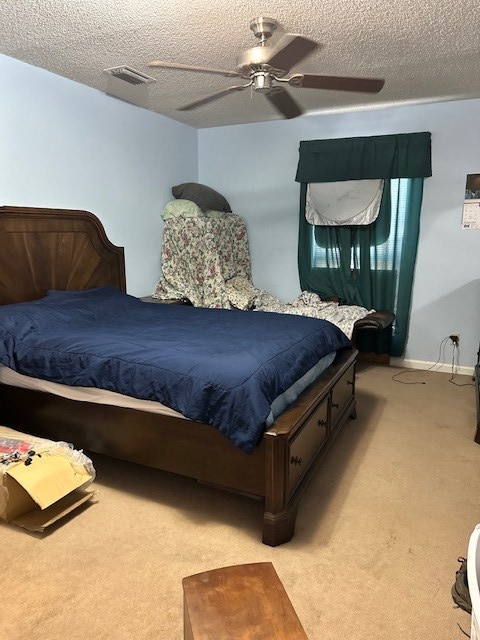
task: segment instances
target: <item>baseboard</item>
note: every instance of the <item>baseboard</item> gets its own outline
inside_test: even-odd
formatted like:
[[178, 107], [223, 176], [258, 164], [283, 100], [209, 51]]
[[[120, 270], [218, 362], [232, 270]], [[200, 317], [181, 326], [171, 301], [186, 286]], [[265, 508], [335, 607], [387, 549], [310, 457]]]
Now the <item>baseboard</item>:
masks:
[[[413, 360], [400, 358], [396, 358], [392, 357], [390, 360], [390, 366], [392, 366], [409, 369], [427, 370], [427, 369], [438, 372], [452, 373], [452, 363], [437, 363], [426, 361]], [[454, 366], [454, 374], [473, 376], [474, 368], [466, 366]]]

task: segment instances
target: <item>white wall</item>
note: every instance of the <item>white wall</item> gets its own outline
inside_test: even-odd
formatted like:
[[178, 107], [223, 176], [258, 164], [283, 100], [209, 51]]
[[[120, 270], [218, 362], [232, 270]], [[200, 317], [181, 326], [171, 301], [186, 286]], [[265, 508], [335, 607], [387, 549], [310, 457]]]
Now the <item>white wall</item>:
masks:
[[[226, 196], [235, 212], [247, 219], [255, 286], [269, 290], [285, 301], [292, 300], [299, 292], [297, 250], [299, 184], [294, 181], [298, 157], [298, 147], [301, 140], [428, 131], [432, 133], [433, 176], [425, 181], [419, 247], [413, 297], [410, 329], [405, 359], [436, 363], [441, 340], [453, 332], [460, 332], [460, 366], [474, 365], [480, 337], [480, 231], [460, 229], [466, 173], [480, 173], [480, 128], [478, 124], [480, 100], [468, 100], [326, 115], [311, 115], [292, 120], [199, 130], [199, 181], [215, 188]], [[445, 358], [451, 358], [451, 349], [447, 349]]]
[[172, 198], [170, 190], [174, 184], [197, 180], [197, 133], [195, 129], [119, 100], [97, 91], [5, 56], [0, 56], [0, 75], [2, 82], [2, 98], [0, 102], [0, 205], [52, 207], [88, 210], [97, 215], [104, 225], [108, 237], [115, 244], [125, 247], [127, 283], [127, 290], [134, 295], [146, 295], [151, 293], [160, 273], [160, 254], [163, 226], [160, 214], [166, 202]]

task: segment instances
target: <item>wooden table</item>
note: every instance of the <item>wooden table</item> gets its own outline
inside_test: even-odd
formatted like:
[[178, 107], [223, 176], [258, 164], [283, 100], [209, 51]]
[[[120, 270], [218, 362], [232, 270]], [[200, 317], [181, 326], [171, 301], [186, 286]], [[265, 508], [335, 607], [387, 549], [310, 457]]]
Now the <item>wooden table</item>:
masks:
[[308, 640], [304, 630], [272, 563], [266, 562], [220, 568], [183, 578], [184, 604], [184, 640]]

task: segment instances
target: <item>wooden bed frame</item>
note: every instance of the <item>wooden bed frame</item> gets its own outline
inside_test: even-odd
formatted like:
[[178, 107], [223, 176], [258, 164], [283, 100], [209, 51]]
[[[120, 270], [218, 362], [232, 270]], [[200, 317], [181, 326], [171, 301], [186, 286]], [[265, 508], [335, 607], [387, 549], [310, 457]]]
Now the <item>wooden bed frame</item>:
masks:
[[[352, 349], [341, 352], [328, 370], [302, 393], [298, 400], [282, 414], [265, 434], [257, 449], [250, 456], [243, 453], [213, 427], [202, 423], [130, 409], [70, 400], [47, 393], [0, 385], [0, 422], [17, 429], [53, 439], [70, 441], [76, 447], [187, 476], [226, 489], [261, 498], [264, 502], [263, 543], [274, 546], [287, 542], [293, 537], [298, 503], [320, 460], [343, 424], [355, 415], [355, 366], [357, 350]], [[123, 249], [115, 246], [109, 241], [99, 220], [91, 213], [83, 211], [13, 207], [0, 207], [0, 305], [42, 298], [48, 289], [83, 289], [110, 285], [126, 291]]]

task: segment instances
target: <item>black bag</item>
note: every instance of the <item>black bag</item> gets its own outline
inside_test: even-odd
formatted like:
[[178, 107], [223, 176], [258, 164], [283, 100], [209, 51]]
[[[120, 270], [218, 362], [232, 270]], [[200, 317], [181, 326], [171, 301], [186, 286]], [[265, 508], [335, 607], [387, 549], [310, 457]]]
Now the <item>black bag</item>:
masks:
[[467, 573], [467, 561], [464, 557], [459, 557], [458, 560], [461, 564], [456, 573], [456, 580], [451, 589], [452, 597], [457, 606], [471, 614], [472, 607], [468, 584]]

